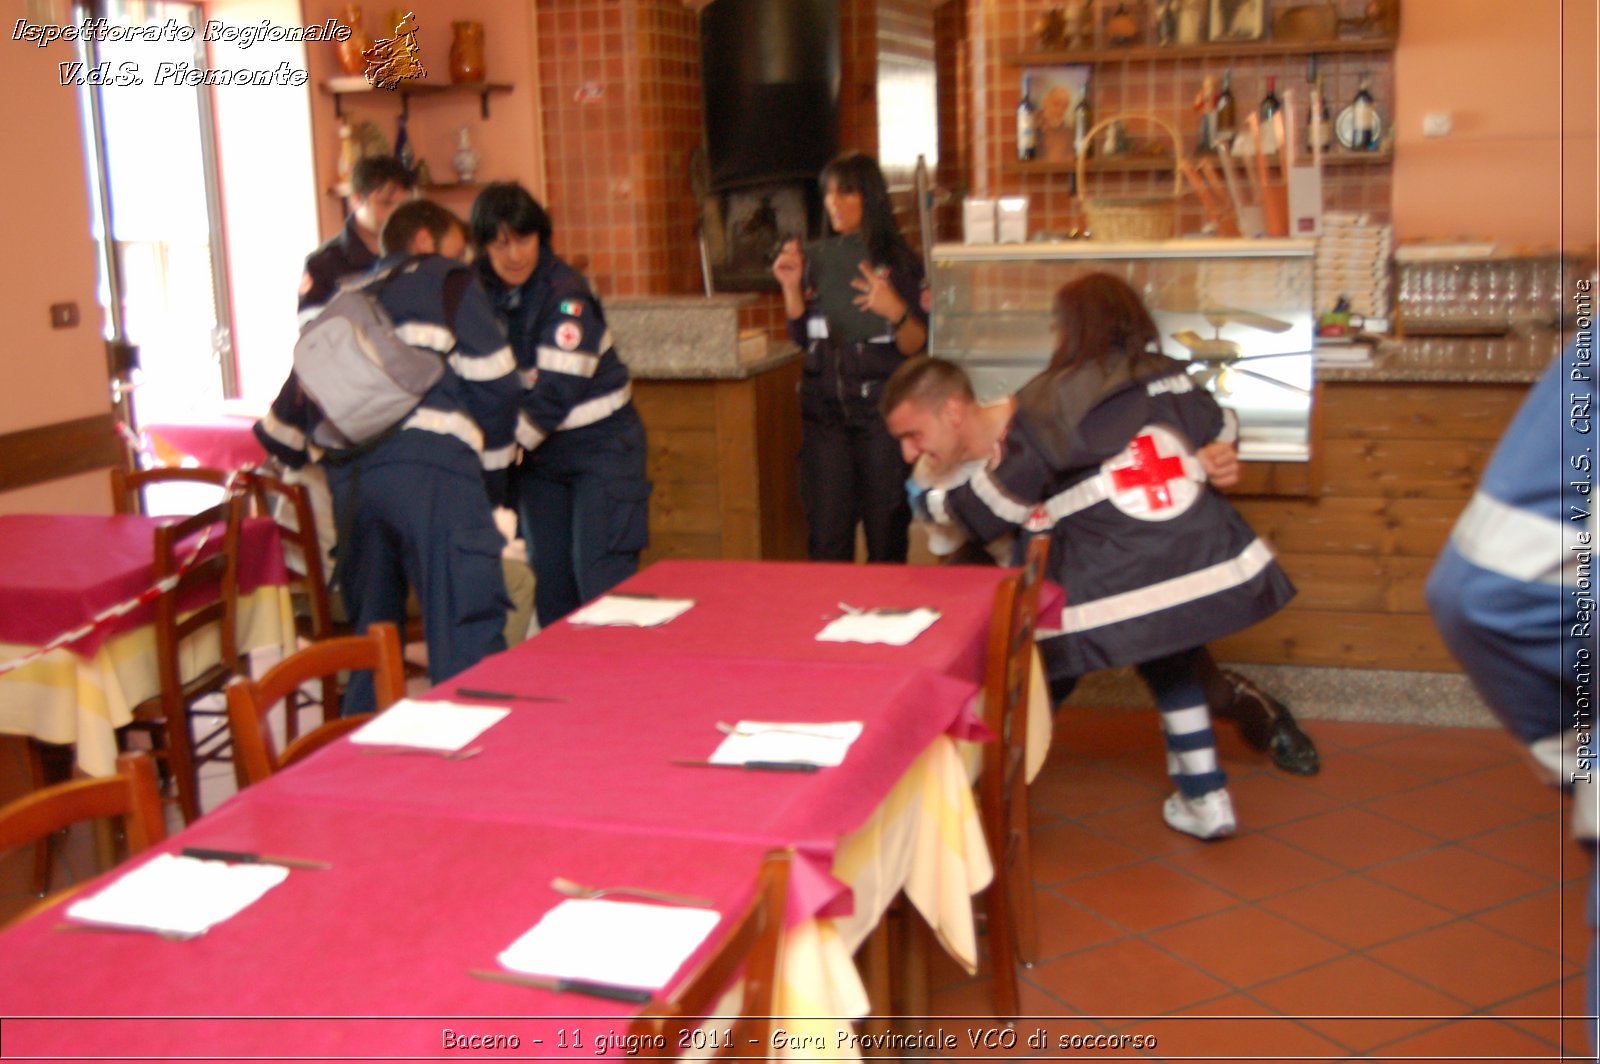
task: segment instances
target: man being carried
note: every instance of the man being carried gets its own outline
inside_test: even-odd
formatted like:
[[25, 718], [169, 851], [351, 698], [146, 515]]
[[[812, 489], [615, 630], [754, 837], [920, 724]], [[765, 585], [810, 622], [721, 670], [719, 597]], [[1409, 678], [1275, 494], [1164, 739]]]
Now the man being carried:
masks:
[[[939, 358], [918, 358], [904, 363], [888, 381], [881, 403], [890, 434], [900, 441], [904, 458], [914, 464], [912, 479], [923, 488], [948, 488], [967, 482], [975, 473], [999, 459], [1002, 442], [1015, 409], [1011, 396], [990, 404], [979, 404], [965, 371], [957, 364]], [[1210, 710], [1217, 717], [1235, 721], [1244, 740], [1258, 750], [1269, 750], [1276, 766], [1293, 774], [1315, 774], [1320, 760], [1312, 740], [1299, 727], [1288, 709], [1236, 671], [1219, 669], [1207, 650], [1197, 658]], [[1015, 536], [984, 545], [971, 543], [955, 526], [926, 523], [930, 549], [951, 563], [1015, 565]], [[1237, 452], [1232, 442], [1218, 442], [1199, 449], [1197, 455], [1211, 483], [1225, 488], [1238, 480]], [[1046, 514], [1026, 527], [1028, 533], [1048, 532], [1052, 523]], [[1058, 703], [1068, 691], [1053, 691]]]

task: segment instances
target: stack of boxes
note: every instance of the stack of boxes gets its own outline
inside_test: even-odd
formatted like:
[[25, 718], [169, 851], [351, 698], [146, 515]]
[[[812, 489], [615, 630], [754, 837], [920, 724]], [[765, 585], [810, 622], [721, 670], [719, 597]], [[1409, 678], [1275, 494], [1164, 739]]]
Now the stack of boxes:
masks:
[[1391, 260], [1393, 249], [1392, 226], [1372, 221], [1368, 215], [1348, 212], [1328, 212], [1323, 215], [1314, 268], [1314, 307], [1318, 314], [1332, 311], [1341, 297], [1348, 301], [1350, 312], [1368, 318], [1367, 331], [1381, 331], [1390, 314]]

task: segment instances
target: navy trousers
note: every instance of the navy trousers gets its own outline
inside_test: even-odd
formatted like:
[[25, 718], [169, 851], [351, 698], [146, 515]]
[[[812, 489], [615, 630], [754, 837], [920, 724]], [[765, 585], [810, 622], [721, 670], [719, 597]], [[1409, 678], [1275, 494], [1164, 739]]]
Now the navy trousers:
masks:
[[524, 457], [513, 472], [513, 489], [535, 579], [535, 609], [540, 626], [548, 626], [637, 572], [639, 553], [648, 545], [648, 501], [652, 487], [646, 475], [645, 427], [631, 404], [595, 424], [552, 434]]
[[[495, 526], [477, 455], [458, 439], [418, 429], [403, 430], [354, 461], [327, 468], [340, 532], [338, 568], [340, 588], [352, 623], [363, 633], [372, 622], [391, 621], [404, 630], [408, 586], [417, 592], [428, 646], [430, 680], [438, 684], [505, 647], [503, 631], [510, 602], [505, 587], [500, 557], [505, 541]], [[375, 709], [371, 674], [357, 671], [347, 687], [342, 711], [348, 715]]]

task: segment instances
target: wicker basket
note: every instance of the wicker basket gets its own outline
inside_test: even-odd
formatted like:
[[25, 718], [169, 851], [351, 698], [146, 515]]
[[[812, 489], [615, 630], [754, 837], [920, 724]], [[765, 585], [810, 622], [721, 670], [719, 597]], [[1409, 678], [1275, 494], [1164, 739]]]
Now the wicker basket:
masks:
[[1174, 238], [1177, 230], [1177, 210], [1182, 188], [1177, 162], [1181, 156], [1181, 146], [1176, 131], [1167, 123], [1151, 114], [1131, 113], [1107, 118], [1095, 124], [1084, 137], [1084, 144], [1092, 144], [1095, 135], [1114, 122], [1138, 119], [1159, 128], [1171, 139], [1173, 148], [1173, 189], [1170, 195], [1126, 197], [1091, 197], [1085, 194], [1087, 152], [1080, 152], [1077, 161], [1077, 189], [1082, 200], [1091, 238], [1118, 241], [1163, 240]]

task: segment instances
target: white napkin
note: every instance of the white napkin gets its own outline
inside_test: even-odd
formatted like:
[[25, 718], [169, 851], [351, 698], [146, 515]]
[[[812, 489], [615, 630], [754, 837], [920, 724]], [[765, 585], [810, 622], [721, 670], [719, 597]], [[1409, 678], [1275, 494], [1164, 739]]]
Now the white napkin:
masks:
[[710, 909], [608, 901], [596, 899], [570, 899], [560, 903], [497, 956], [500, 963], [508, 969], [530, 975], [574, 979], [655, 990], [661, 988], [717, 925], [721, 914]]
[[727, 736], [708, 759], [714, 764], [742, 764], [753, 761], [792, 762], [807, 762], [829, 767], [841, 764], [851, 745], [863, 732], [863, 723], [858, 721], [823, 723], [789, 723], [753, 721], [738, 721], [733, 734]]
[[569, 621], [577, 625], [650, 627], [667, 623], [694, 606], [694, 600], [688, 599], [635, 597], [623, 594], [603, 596], [568, 616]]
[[66, 916], [87, 922], [197, 936], [248, 907], [289, 875], [288, 868], [261, 864], [240, 864], [163, 854], [121, 877], [101, 891], [68, 907]]
[[430, 702], [403, 699], [350, 735], [351, 742], [360, 744], [415, 747], [443, 751], [456, 751], [475, 740], [480, 734], [509, 714], [510, 710], [505, 708], [460, 705], [446, 701]]
[[885, 612], [868, 610], [849, 612], [829, 623], [815, 638], [819, 641], [877, 643], [901, 646], [910, 643], [940, 617], [940, 613], [933, 608], [922, 607], [903, 612]]

